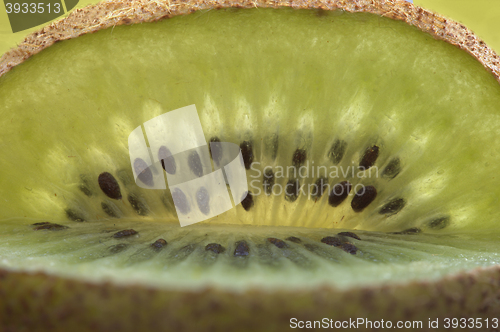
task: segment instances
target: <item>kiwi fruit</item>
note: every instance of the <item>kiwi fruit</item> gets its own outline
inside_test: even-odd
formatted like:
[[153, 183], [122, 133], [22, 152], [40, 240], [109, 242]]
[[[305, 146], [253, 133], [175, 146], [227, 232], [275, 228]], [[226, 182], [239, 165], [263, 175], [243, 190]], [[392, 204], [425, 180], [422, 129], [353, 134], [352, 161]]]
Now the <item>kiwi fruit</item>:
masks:
[[[85, 8], [33, 34], [0, 59], [1, 148], [0, 210], [0, 323], [3, 330], [258, 330], [265, 331], [289, 329], [294, 319], [304, 322], [330, 320], [419, 321], [427, 328], [429, 319], [492, 318], [499, 313], [500, 256], [498, 150], [500, 58], [465, 26], [405, 2], [362, 0], [313, 2], [249, 1], [210, 2], [142, 1], [123, 2], [109, 1]], [[195, 104], [207, 142], [229, 142], [239, 145], [249, 187], [240, 204], [225, 213], [186, 228], [179, 225], [178, 215], [194, 210], [209, 212], [211, 199], [208, 188], [200, 188], [194, 202], [181, 190], [149, 189], [159, 177], [189, 168], [196, 176], [202, 175], [198, 154], [181, 160], [165, 146], [153, 152], [162, 161], [158, 168], [144, 167], [143, 160], [130, 161], [127, 138], [134, 129], [159, 115]], [[209, 150], [214, 167], [221, 162], [219, 150]], [[190, 132], [178, 139], [190, 140]]]

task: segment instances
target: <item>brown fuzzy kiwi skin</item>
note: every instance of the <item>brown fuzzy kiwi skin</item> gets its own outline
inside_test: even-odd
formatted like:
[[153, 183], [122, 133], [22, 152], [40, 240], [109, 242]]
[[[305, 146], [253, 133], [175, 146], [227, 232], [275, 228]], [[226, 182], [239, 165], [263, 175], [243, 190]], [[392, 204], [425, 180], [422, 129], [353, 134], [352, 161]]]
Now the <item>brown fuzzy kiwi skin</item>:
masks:
[[[279, 290], [252, 290], [238, 292], [209, 288], [199, 291], [171, 290], [135, 285], [126, 286], [109, 283], [95, 283], [37, 273], [18, 272], [0, 269], [0, 331], [230, 331], [273, 331], [290, 329], [290, 319], [295, 318], [301, 321], [331, 319], [340, 321], [361, 318], [377, 321], [384, 320], [398, 321], [419, 320], [423, 322], [423, 331], [428, 328], [428, 320], [438, 318], [442, 324], [444, 318], [495, 318], [500, 316], [500, 266], [473, 270], [435, 281], [415, 282], [399, 285], [385, 285], [339, 290], [326, 286], [313, 289]], [[206, 9], [220, 8], [289, 7], [300, 9], [343, 10], [351, 12], [368, 12], [407, 22], [440, 39], [464, 49], [484, 65], [500, 82], [500, 58], [482, 41], [463, 25], [404, 1], [394, 0], [366, 0], [294, 1], [243, 0], [209, 1], [200, 0], [178, 1], [112, 0], [72, 12], [68, 17], [30, 35], [16, 48], [4, 54], [0, 60], [0, 76], [40, 51], [56, 42], [118, 25], [149, 22]]]
[[264, 7], [268, 8], [291, 7], [297, 9], [335, 10], [342, 10], [350, 12], [367, 12], [406, 22], [430, 34], [437, 39], [443, 40], [468, 52], [492, 72], [496, 79], [500, 82], [500, 57], [470, 30], [463, 25], [440, 15], [414, 5], [404, 0], [250, 0], [157, 0], [153, 1], [145, 0], [110, 0], [81, 9], [75, 10], [67, 17], [31, 34], [17, 47], [4, 54], [0, 59], [0, 76], [33, 55], [58, 41], [77, 37], [81, 35], [120, 25], [150, 22], [207, 9], [218, 9], [235, 7], [240, 8], [247, 8]]
[[[327, 287], [320, 287], [310, 290], [276, 290], [270, 291], [254, 290], [238, 293], [209, 288], [198, 291], [164, 290], [135, 285], [120, 286], [109, 283], [94, 284], [36, 273], [0, 271], [0, 331], [210, 331], [276, 331], [289, 330], [292, 318], [303, 321], [323, 320], [346, 321], [360, 319], [375, 321], [391, 321], [394, 327], [398, 321], [422, 321], [423, 330], [428, 330], [428, 321], [438, 319], [442, 331], [445, 318], [488, 318], [492, 329], [492, 319], [500, 316], [500, 267], [495, 266], [467, 272], [457, 276], [444, 278], [436, 282], [415, 282], [404, 285], [383, 286], [368, 288], [359, 288], [342, 291]], [[487, 330], [483, 319], [483, 330]]]

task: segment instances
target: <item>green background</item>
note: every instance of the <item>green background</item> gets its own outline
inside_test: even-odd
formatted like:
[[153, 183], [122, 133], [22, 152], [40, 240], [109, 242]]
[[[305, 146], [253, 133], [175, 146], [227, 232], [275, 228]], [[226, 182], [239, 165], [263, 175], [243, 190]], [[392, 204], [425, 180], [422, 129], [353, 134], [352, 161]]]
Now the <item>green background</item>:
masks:
[[[414, 3], [418, 5], [435, 11], [463, 23], [471, 29], [488, 44], [500, 54], [500, 0], [415, 0]], [[2, 7], [0, 13], [0, 53], [1, 55], [21, 41], [29, 33], [40, 29], [43, 25], [16, 33], [12, 33], [4, 6], [0, 5]], [[80, 8], [99, 1], [93, 0], [81, 0], [75, 8]]]

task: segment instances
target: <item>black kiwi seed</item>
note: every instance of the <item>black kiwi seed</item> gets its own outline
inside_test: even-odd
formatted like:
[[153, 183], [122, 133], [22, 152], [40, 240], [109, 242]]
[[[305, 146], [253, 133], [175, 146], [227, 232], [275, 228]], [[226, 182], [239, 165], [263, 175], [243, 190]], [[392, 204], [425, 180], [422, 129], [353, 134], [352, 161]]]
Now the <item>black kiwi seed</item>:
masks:
[[284, 191], [285, 193], [285, 200], [292, 202], [296, 201], [298, 197], [300, 185], [298, 178], [294, 180], [290, 179], [285, 187]]
[[307, 153], [305, 149], [301, 149], [297, 148], [294, 153], [292, 158], [292, 162], [293, 166], [298, 167], [302, 165], [303, 165], [307, 158]]
[[199, 177], [203, 176], [203, 168], [200, 157], [197, 151], [193, 151], [189, 154], [188, 159], [188, 164], [190, 168], [193, 173], [194, 174]]
[[79, 213], [74, 210], [70, 209], [66, 209], [65, 211], [66, 215], [70, 220], [78, 222], [82, 222], [86, 221], [84, 217]]
[[222, 158], [222, 145], [219, 143], [221, 142], [219, 138], [215, 136], [210, 139], [210, 143], [215, 143], [213, 144], [209, 144], [209, 151], [213, 161], [214, 161], [215, 165], [219, 166], [220, 162]]
[[377, 194], [377, 190], [372, 186], [364, 186], [356, 193], [352, 201], [351, 200], [351, 205], [352, 209], [356, 212], [360, 212], [362, 211], [376, 198]]
[[134, 169], [137, 175], [137, 178], [142, 182], [148, 186], [152, 187], [154, 184], [153, 175], [151, 170], [147, 164], [144, 160], [140, 158], [136, 158], [134, 161]]
[[336, 184], [332, 189], [332, 190], [329, 195], [329, 203], [332, 207], [336, 207], [342, 203], [347, 197], [351, 190], [351, 184], [347, 181], [343, 181], [341, 182]]
[[184, 246], [179, 249], [174, 251], [170, 253], [169, 258], [170, 264], [176, 264], [186, 259], [196, 250], [197, 246], [197, 245], [192, 243]]
[[138, 234], [138, 232], [132, 229], [126, 229], [128, 230], [123, 230], [115, 233], [113, 236], [115, 238], [122, 238], [132, 236]]
[[301, 243], [302, 241], [301, 239], [293, 236], [291, 236], [285, 239], [294, 243]]
[[435, 219], [431, 220], [428, 224], [427, 223], [428, 227], [433, 229], [438, 230], [442, 229], [448, 226], [450, 222], [450, 218], [447, 216], [443, 217], [442, 217]]
[[157, 250], [161, 249], [167, 245], [167, 241], [163, 239], [159, 239], [150, 245], [155, 249]]
[[254, 158], [253, 151], [252, 143], [248, 141], [243, 141], [240, 145], [240, 147], [243, 159], [244, 165], [247, 170], [251, 168], [250, 167], [252, 163]]
[[271, 243], [277, 247], [281, 249], [286, 248], [288, 248], [288, 244], [287, 244], [282, 240], [275, 238], [267, 238], [267, 241]]
[[101, 202], [101, 207], [104, 212], [110, 217], [114, 218], [118, 218], [119, 217], [111, 207], [105, 202]]
[[379, 147], [375, 145], [374, 146], [367, 148], [364, 153], [360, 161], [359, 166], [361, 168], [364, 170], [368, 169], [374, 165], [378, 157], [379, 153]]
[[91, 197], [92, 196], [92, 192], [90, 188], [90, 184], [88, 178], [84, 175], [82, 174], [80, 175], [81, 183], [79, 186], [80, 191], [86, 195], [87, 197]]
[[267, 169], [266, 169], [263, 175], [263, 185], [264, 191], [268, 196], [271, 195], [272, 191], [275, 181], [274, 172], [272, 171], [273, 170], [269, 168]]
[[279, 143], [279, 138], [278, 134], [273, 134], [269, 136], [264, 140], [265, 151], [269, 153], [272, 160], [276, 160]]
[[92, 192], [90, 190], [86, 185], [83, 184], [79, 185], [79, 187], [80, 191], [84, 193], [87, 197], [91, 197], [92, 196]]
[[249, 255], [249, 251], [250, 251], [249, 247], [246, 241], [242, 240], [235, 243], [236, 246], [234, 252], [234, 256], [245, 256]]
[[176, 163], [174, 158], [172, 155], [170, 150], [165, 146], [161, 146], [158, 152], [158, 158], [161, 162], [163, 168], [167, 173], [171, 174], [175, 174], [176, 172]]
[[343, 245], [341, 244], [345, 242], [340, 237], [334, 236], [335, 237], [329, 236], [328, 236], [321, 239], [321, 242], [331, 246], [337, 247]]
[[328, 153], [328, 157], [332, 162], [333, 164], [337, 164], [343, 159], [347, 146], [347, 142], [337, 139], [332, 145]]
[[[358, 249], [356, 246], [349, 242], [347, 240], [343, 235], [338, 235], [340, 236], [330, 236], [324, 237], [321, 241], [321, 242], [334, 247], [339, 247], [344, 251], [351, 254], [356, 254], [356, 253]], [[342, 232], [345, 233], [350, 233], [348, 232]]]
[[312, 198], [317, 200], [317, 199], [321, 198], [328, 186], [328, 181], [325, 177], [321, 177], [316, 180], [313, 194], [311, 196]]
[[246, 193], [242, 196], [244, 197], [241, 202], [243, 208], [247, 211], [254, 205], [253, 195], [250, 191]]
[[208, 190], [204, 187], [200, 187], [196, 193], [196, 197], [198, 206], [200, 210], [203, 214], [208, 215], [210, 211], [210, 206], [209, 204], [210, 198]]
[[102, 172], [98, 177], [98, 182], [101, 189], [105, 194], [107, 196], [110, 198], [115, 199], [121, 199], [122, 197], [119, 185], [116, 179], [111, 174], [107, 172]]
[[355, 255], [357, 253], [358, 249], [356, 246], [350, 243], [344, 243], [341, 245], [341, 249], [350, 254]]
[[139, 198], [132, 194], [129, 194], [128, 196], [128, 200], [134, 210], [138, 215], [145, 216], [148, 214], [148, 210], [145, 205]]
[[56, 231], [66, 229], [70, 227], [48, 222], [43, 222], [41, 223], [36, 223], [32, 225], [37, 227], [34, 228], [35, 231], [42, 230], [54, 230]]
[[396, 157], [392, 159], [384, 169], [382, 173], [382, 176], [386, 178], [392, 179], [394, 178], [400, 173], [401, 169], [401, 164], [400, 159]]
[[128, 244], [123, 243], [119, 243], [121, 244], [118, 244], [108, 247], [108, 250], [113, 254], [117, 254], [123, 251], [128, 248]]
[[402, 210], [407, 202], [402, 198], [396, 198], [398, 199], [394, 199], [387, 203], [380, 209], [379, 214], [395, 214]]
[[421, 232], [421, 229], [417, 228], [418, 227], [414, 227], [402, 231], [396, 232], [392, 232], [388, 234], [392, 234], [405, 235], [410, 235], [417, 234]]
[[[217, 254], [223, 253], [225, 250], [225, 249], [222, 245], [215, 243], [211, 243], [205, 246], [205, 248], [206, 251], [211, 251]], [[236, 256], [236, 251], [235, 254]]]
[[190, 206], [189, 201], [188, 201], [186, 196], [181, 189], [177, 188], [174, 188], [172, 192], [172, 198], [177, 210], [178, 211], [183, 214], [186, 214], [190, 212]]
[[314, 252], [318, 249], [318, 246], [313, 244], [307, 243], [303, 245], [305, 246], [304, 247], [308, 250]]
[[178, 249], [171, 251], [168, 256], [167, 260], [171, 265], [177, 264], [189, 257], [192, 253], [196, 250], [197, 246], [196, 244], [188, 244]]
[[345, 236], [345, 237], [349, 237], [359, 240], [361, 240], [360, 237], [356, 234], [352, 232], [339, 232], [338, 235]]

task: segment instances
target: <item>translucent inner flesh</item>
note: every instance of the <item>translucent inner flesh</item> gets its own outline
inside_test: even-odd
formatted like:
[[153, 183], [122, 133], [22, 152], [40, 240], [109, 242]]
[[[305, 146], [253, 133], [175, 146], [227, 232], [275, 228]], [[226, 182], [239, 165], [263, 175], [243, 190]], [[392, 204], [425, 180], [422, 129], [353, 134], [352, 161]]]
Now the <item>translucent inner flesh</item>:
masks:
[[[327, 236], [335, 236], [341, 230], [316, 229], [284, 227], [222, 226], [195, 225], [183, 228], [172, 225], [162, 225], [133, 221], [124, 221], [120, 223], [94, 223], [91, 232], [85, 223], [76, 223], [69, 229], [57, 231], [34, 231], [32, 226], [21, 225], [15, 222], [4, 223], [0, 229], [5, 234], [10, 234], [0, 245], [0, 263], [2, 268], [30, 271], [43, 271], [55, 275], [97, 282], [112, 280], [121, 284], [146, 284], [154, 287], [199, 289], [208, 285], [236, 291], [257, 288], [273, 290], [298, 288], [305, 289], [328, 285], [343, 288], [374, 285], [382, 283], [401, 284], [416, 280], [436, 280], [447, 275], [478, 267], [492, 266], [500, 263], [499, 235], [481, 232], [440, 235], [431, 234], [403, 235], [361, 231], [355, 233], [361, 240], [346, 238], [358, 249], [355, 255], [320, 241]], [[248, 255], [234, 255], [239, 241], [247, 241]], [[134, 229], [138, 234], [116, 239], [113, 234], [126, 229]], [[225, 250], [218, 254], [205, 249], [209, 243], [220, 244]], [[268, 241], [269, 237], [279, 239], [287, 245], [281, 249]], [[159, 239], [163, 239], [168, 243], [159, 250], [151, 246]], [[298, 242], [290, 241], [290, 237], [298, 238]]]
[[[295, 249], [296, 261], [281, 257], [276, 250], [246, 264], [267, 277], [266, 257], [291, 273], [303, 270], [293, 281], [302, 282], [314, 274], [310, 285], [326, 282], [352, 286], [366, 276], [370, 280], [424, 278], [426, 269], [435, 271], [434, 277], [463, 268], [497, 263], [495, 249], [500, 187], [497, 172], [500, 120], [500, 85], [476, 60], [453, 46], [437, 40], [405, 24], [374, 15], [307, 11], [258, 9], [202, 12], [149, 24], [117, 27], [54, 45], [0, 78], [0, 147], [0, 198], [3, 202], [0, 217], [9, 237], [0, 260], [4, 266], [30, 268], [51, 266], [50, 271], [71, 275], [102, 268], [100, 276], [133, 276], [149, 282], [156, 276], [168, 276], [172, 283], [182, 282], [183, 265], [188, 271], [190, 281], [210, 279], [201, 254], [197, 231], [180, 229], [169, 191], [141, 189], [133, 182], [127, 140], [133, 129], [156, 116], [195, 103], [207, 141], [215, 137], [221, 141], [251, 145], [254, 164], [246, 172], [254, 204], [241, 205], [206, 222], [205, 226], [218, 223], [303, 227], [298, 233], [314, 237], [323, 250], [342, 253], [340, 272], [352, 278], [327, 278], [336, 268], [327, 257], [308, 252], [302, 245]], [[162, 267], [159, 257], [130, 265], [126, 262], [143, 249], [128, 247], [107, 257], [111, 239], [101, 246], [99, 232], [110, 225], [115, 229], [148, 227], [148, 241], [166, 232], [165, 227], [187, 235], [177, 242], [180, 248], [194, 243], [199, 253], [172, 267]], [[417, 228], [427, 234], [381, 236], [376, 233], [360, 233], [379, 241], [364, 241], [355, 256], [319, 242], [326, 233], [311, 228], [333, 228], [385, 232]], [[347, 180], [353, 187], [348, 198], [337, 206], [330, 205], [328, 192], [317, 198], [310, 190], [321, 175], [330, 187]], [[115, 176], [124, 198], [118, 200], [107, 197], [99, 187], [98, 176], [105, 171]], [[376, 197], [361, 209], [352, 204], [357, 186], [376, 188]], [[29, 225], [38, 221], [54, 221], [71, 228], [60, 231], [33, 231]], [[244, 228], [251, 248], [268, 243], [257, 228]], [[232, 246], [238, 238], [239, 227], [221, 228], [221, 241]], [[296, 178], [305, 189], [293, 198], [285, 196], [283, 189]], [[277, 189], [266, 196], [264, 168], [273, 170]], [[232, 267], [230, 249], [217, 262], [234, 277], [240, 272]], [[24, 232], [38, 241], [55, 238], [41, 246], [24, 242]], [[458, 246], [468, 233], [475, 249]], [[72, 238], [76, 241], [72, 251], [57, 255]], [[301, 261], [314, 262], [315, 269], [301, 268]], [[371, 168], [359, 173], [358, 166], [367, 162]], [[295, 174], [293, 166], [304, 166], [303, 173]], [[85, 261], [93, 250], [99, 259]], [[397, 171], [387, 172], [397, 159]], [[376, 158], [365, 153], [377, 150]], [[277, 284], [284, 274], [275, 274]]]

